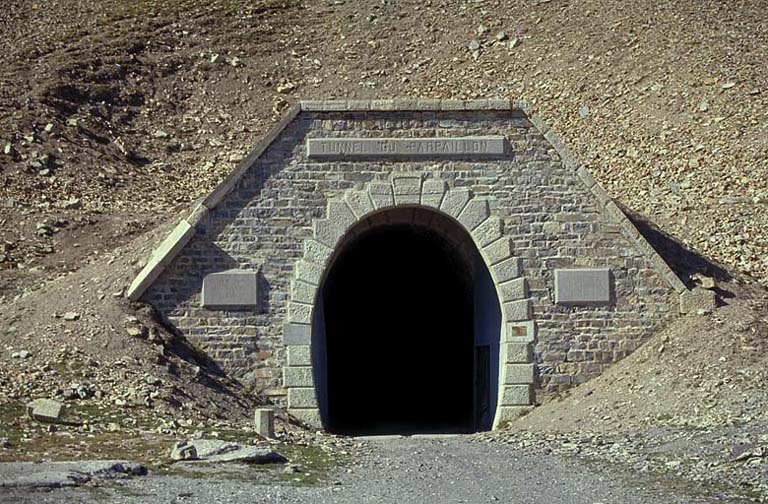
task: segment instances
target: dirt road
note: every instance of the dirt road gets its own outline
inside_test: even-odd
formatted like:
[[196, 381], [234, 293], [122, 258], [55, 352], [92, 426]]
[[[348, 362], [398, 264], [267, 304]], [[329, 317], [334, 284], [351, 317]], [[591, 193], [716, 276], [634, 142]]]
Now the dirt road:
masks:
[[207, 475], [149, 476], [102, 488], [87, 488], [56, 490], [44, 493], [0, 493], [0, 502], [39, 503], [57, 502], [78, 503], [111, 502], [120, 503], [345, 503], [480, 503], [484, 502], [596, 504], [600, 503], [649, 504], [736, 502], [721, 497], [704, 495], [701, 490], [679, 485], [675, 481], [655, 479], [645, 475], [632, 474], [552, 455], [541, 456], [521, 455], [509, 446], [472, 441], [464, 437], [414, 438], [369, 438], [371, 450], [358, 465], [340, 468], [329, 480], [315, 486], [299, 486], [291, 484], [289, 474], [284, 483], [264, 482], [263, 473], [230, 472], [227, 476], [214, 471]]

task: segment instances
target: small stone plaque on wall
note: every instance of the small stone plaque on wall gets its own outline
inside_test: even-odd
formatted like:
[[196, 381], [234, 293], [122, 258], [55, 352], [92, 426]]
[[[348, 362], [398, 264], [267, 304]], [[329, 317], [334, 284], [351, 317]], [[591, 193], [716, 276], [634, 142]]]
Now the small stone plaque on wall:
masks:
[[258, 308], [258, 271], [234, 269], [210, 274], [204, 277], [202, 289], [202, 307], [207, 308], [235, 309]]
[[609, 304], [611, 300], [611, 292], [610, 269], [604, 268], [602, 269], [561, 269], [555, 270], [555, 304]]

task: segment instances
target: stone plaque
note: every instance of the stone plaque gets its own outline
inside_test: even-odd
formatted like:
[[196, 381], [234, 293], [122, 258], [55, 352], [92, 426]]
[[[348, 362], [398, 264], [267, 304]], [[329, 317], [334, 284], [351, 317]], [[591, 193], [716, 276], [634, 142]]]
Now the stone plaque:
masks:
[[256, 308], [258, 304], [258, 272], [251, 270], [229, 270], [210, 274], [204, 277], [202, 292], [202, 307], [207, 308]]
[[505, 154], [505, 136], [474, 136], [472, 137], [442, 138], [312, 138], [307, 141], [307, 156], [313, 158], [398, 157], [459, 157], [470, 156], [474, 158], [487, 156], [496, 157]]
[[559, 304], [608, 304], [611, 300], [610, 277], [610, 269], [561, 269], [555, 270], [555, 302]]

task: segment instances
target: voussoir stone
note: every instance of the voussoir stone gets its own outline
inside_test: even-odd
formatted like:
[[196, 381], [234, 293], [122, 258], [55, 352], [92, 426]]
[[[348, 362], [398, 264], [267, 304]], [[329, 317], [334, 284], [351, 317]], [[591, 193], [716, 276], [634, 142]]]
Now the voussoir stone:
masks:
[[476, 243], [480, 249], [487, 246], [502, 238], [502, 232], [503, 222], [497, 217], [490, 217], [478, 225], [471, 233]]
[[471, 194], [468, 188], [455, 188], [446, 192], [443, 198], [440, 208], [442, 211], [452, 216], [457, 218], [471, 198]]
[[345, 201], [349, 207], [358, 219], [362, 218], [375, 210], [373, 202], [368, 192], [366, 191], [349, 190], [345, 192]]
[[481, 223], [490, 216], [490, 211], [487, 199], [480, 199], [476, 198], [468, 202], [460, 214], [458, 219], [468, 231], [474, 230]]
[[393, 189], [391, 183], [378, 182], [369, 184], [369, 194], [376, 209], [380, 209], [390, 207], [394, 205]]

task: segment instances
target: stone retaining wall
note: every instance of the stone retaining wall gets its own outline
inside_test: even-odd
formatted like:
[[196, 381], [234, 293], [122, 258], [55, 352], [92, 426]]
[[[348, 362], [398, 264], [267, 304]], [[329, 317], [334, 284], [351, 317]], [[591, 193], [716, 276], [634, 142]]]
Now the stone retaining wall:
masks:
[[[143, 299], [151, 303], [175, 326], [230, 373], [255, 382], [258, 388], [281, 402], [285, 393], [282, 370], [288, 360], [282, 329], [286, 321], [294, 269], [304, 255], [303, 241], [313, 236], [313, 221], [326, 218], [326, 208], [330, 200], [343, 200], [345, 191], [391, 183], [393, 174], [418, 176], [424, 183], [466, 190], [489, 204], [489, 211], [503, 222], [503, 235], [510, 238], [526, 278], [537, 332], [533, 353], [538, 400], [599, 374], [605, 366], [629, 354], [649, 335], [678, 315], [679, 282], [584, 169], [577, 166], [547, 126], [525, 109], [509, 109], [509, 101], [506, 107], [485, 107], [494, 110], [441, 110], [442, 106], [417, 110], [359, 110], [369, 108], [346, 101], [338, 112], [322, 102], [310, 102], [292, 111], [281, 132], [237, 170], [236, 174], [205, 200], [208, 210], [194, 214], [195, 233], [181, 250], [144, 292]], [[307, 158], [306, 140], [310, 138], [414, 138], [487, 136], [502, 135], [508, 140], [511, 155], [500, 159], [435, 159], [423, 158], [343, 160]], [[201, 307], [201, 288], [204, 276], [227, 269], [251, 269], [260, 271], [258, 308], [249, 310], [212, 310]], [[610, 268], [612, 286], [610, 303], [599, 305], [559, 305], [554, 302], [554, 271], [569, 268]]]

